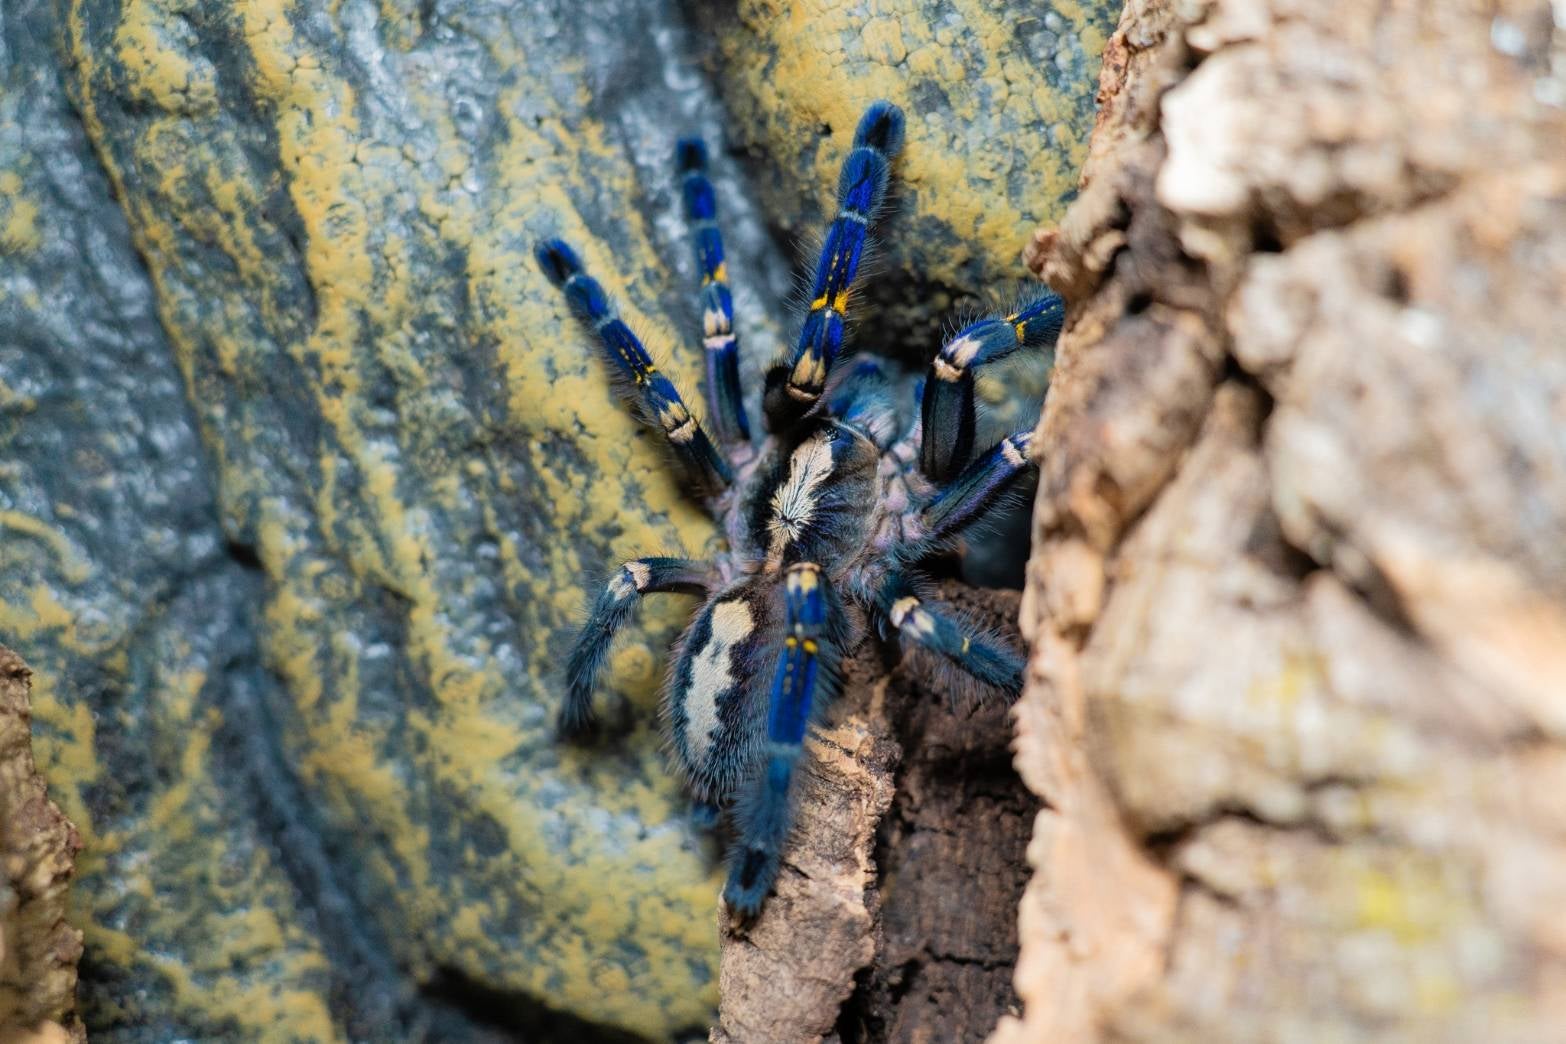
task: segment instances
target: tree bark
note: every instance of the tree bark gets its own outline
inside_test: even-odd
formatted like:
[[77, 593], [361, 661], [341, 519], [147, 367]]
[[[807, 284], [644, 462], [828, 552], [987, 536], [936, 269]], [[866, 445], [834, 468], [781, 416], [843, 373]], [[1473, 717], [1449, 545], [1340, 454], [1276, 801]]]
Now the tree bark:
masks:
[[1039, 237], [1033, 259], [1074, 305], [1040, 432], [1044, 467], [1023, 623], [1033, 645], [1031, 682], [1019, 707], [1019, 769], [1044, 803], [1029, 855], [1035, 872], [1021, 908], [1020, 1018], [1007, 1019], [992, 1040], [1548, 1040], [1566, 1014], [1566, 823], [1558, 798], [1566, 766], [1566, 376], [1559, 317], [1566, 276], [1566, 40], [1546, 2], [1389, 4], [1359, 0], [1182, 3], [1133, 0], [1106, 52], [1099, 118], [1080, 196], [1057, 234]]
[[[916, 653], [891, 670], [873, 641], [861, 649], [846, 671], [844, 693], [810, 744], [798, 825], [775, 893], [754, 925], [742, 929], [723, 921], [720, 1023], [711, 1036], [717, 1042], [981, 1040], [1001, 1015], [1017, 1005], [1010, 978], [1017, 954], [1016, 908], [1026, 876], [1025, 846], [1036, 805], [1009, 765], [1010, 715], [1001, 702], [956, 698], [935, 679], [945, 676]], [[942, 596], [990, 629], [1013, 626], [1019, 604], [1016, 592], [973, 590], [949, 583]]]
[[82, 951], [82, 933], [65, 923], [68, 889], [80, 843], [76, 829], [48, 797], [44, 781], [37, 771], [31, 747], [30, 670], [14, 652], [0, 645], [0, 1040], [55, 1044], [85, 1040], [84, 1029], [76, 1014], [77, 963]]

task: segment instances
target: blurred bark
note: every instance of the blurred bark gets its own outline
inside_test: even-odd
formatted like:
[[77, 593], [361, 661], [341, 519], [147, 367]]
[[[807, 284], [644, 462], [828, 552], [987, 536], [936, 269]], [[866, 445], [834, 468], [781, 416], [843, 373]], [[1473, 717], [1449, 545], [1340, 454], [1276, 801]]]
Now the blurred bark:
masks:
[[14, 652], [0, 645], [0, 1040], [53, 1044], [86, 1039], [75, 1010], [76, 966], [82, 950], [81, 933], [66, 924], [67, 890], [80, 844], [76, 829], [50, 800], [33, 759], [30, 728], [30, 670]]
[[1023, 1017], [1006, 1020], [993, 1040], [1547, 1040], [1566, 1022], [1566, 823], [1558, 797], [1566, 770], [1566, 370], [1559, 316], [1566, 277], [1566, 37], [1548, 3], [1132, 2], [1106, 52], [1100, 114], [1081, 194], [1058, 232], [1037, 239], [1032, 259], [1074, 305], [1042, 426], [1043, 475], [1023, 625], [1033, 644], [1031, 683], [1019, 708], [1019, 769], [1044, 803], [1029, 854], [1035, 873], [1021, 908]]

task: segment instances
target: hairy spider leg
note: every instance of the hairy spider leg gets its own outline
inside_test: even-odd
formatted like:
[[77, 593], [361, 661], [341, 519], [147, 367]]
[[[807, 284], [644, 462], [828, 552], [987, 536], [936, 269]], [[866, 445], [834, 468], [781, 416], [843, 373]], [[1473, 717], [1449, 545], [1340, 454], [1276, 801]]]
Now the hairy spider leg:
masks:
[[981, 319], [963, 328], [943, 346], [931, 365], [923, 387], [921, 409], [921, 470], [935, 482], [946, 482], [961, 471], [971, 461], [976, 435], [975, 370], [1025, 348], [1043, 348], [1049, 352], [1048, 362], [1053, 366], [1053, 348], [1064, 322], [1064, 301], [1047, 290], [1031, 298], [1009, 314]]
[[609, 580], [591, 608], [588, 621], [576, 639], [567, 662], [568, 695], [559, 712], [559, 728], [566, 736], [583, 730], [592, 723], [591, 699], [597, 678], [607, 660], [611, 642], [615, 634], [627, 621], [643, 594], [661, 592], [705, 594], [712, 568], [704, 562], [672, 557], [645, 557], [625, 562]]
[[828, 624], [832, 606], [827, 578], [818, 565], [808, 562], [793, 564], [785, 574], [785, 634], [783, 651], [774, 676], [767, 711], [765, 761], [752, 791], [739, 806], [738, 835], [723, 896], [730, 908], [743, 918], [757, 914], [773, 885], [794, 815], [793, 781], [814, 705], [825, 701], [835, 650]]
[[707, 395], [711, 419], [720, 440], [726, 443], [749, 441], [751, 435], [742, 397], [737, 339], [733, 326], [733, 303], [728, 283], [723, 243], [718, 225], [715, 190], [707, 175], [707, 148], [700, 139], [683, 139], [676, 145], [676, 165], [681, 176], [684, 214], [691, 231], [701, 282], [700, 294]]
[[884, 203], [893, 159], [902, 146], [905, 120], [900, 109], [887, 101], [872, 102], [858, 124], [851, 149], [842, 166], [837, 187], [837, 213], [826, 234], [813, 279], [807, 313], [790, 360], [768, 371], [764, 408], [770, 430], [781, 431], [813, 409], [825, 389], [827, 378], [843, 342], [845, 316], [853, 283], [861, 261], [869, 230]]
[[1034, 466], [1027, 456], [1032, 440], [1032, 430], [1023, 430], [1010, 435], [970, 463], [953, 481], [941, 488], [922, 510], [922, 532], [926, 535], [905, 557], [911, 562], [946, 547], [960, 534], [983, 517], [984, 513], [1009, 492], [1018, 478]]
[[876, 599], [877, 607], [896, 630], [903, 641], [922, 647], [945, 658], [962, 671], [981, 682], [1014, 697], [1021, 691], [1023, 662], [1015, 653], [983, 636], [971, 633], [937, 602], [921, 598], [905, 574], [895, 571], [886, 578]]
[[655, 367], [644, 346], [618, 314], [601, 285], [587, 273], [574, 251], [560, 239], [547, 239], [535, 246], [535, 258], [546, 277], [562, 290], [574, 314], [593, 329], [603, 349], [602, 355], [613, 369], [625, 396], [637, 405], [645, 421], [661, 430], [680, 467], [701, 492], [713, 496], [731, 481], [730, 467], [718, 454], [697, 419], [690, 412], [673, 384]]

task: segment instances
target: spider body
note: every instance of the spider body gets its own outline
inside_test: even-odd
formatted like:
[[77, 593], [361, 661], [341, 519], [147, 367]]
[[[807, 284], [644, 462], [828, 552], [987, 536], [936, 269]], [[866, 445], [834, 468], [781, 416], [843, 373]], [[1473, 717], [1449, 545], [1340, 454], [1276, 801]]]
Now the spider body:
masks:
[[590, 724], [592, 692], [612, 639], [643, 595], [676, 590], [705, 599], [677, 645], [663, 710], [673, 755], [706, 818], [728, 812], [736, 829], [724, 899], [742, 917], [756, 914], [771, 889], [791, 824], [797, 768], [810, 722], [834, 694], [838, 661], [871, 627], [940, 658], [989, 689], [1015, 696], [1021, 682], [1022, 661], [1004, 641], [968, 628], [957, 614], [928, 596], [919, 563], [953, 548], [1028, 468], [1029, 432], [1017, 433], [975, 456], [974, 370], [1021, 349], [1051, 351], [1064, 308], [1055, 295], [1041, 292], [1010, 313], [969, 324], [942, 347], [923, 383], [914, 423], [902, 424], [889, 368], [872, 356], [837, 368], [853, 282], [903, 138], [903, 116], [895, 106], [878, 101], [864, 113], [838, 180], [836, 217], [827, 232], [795, 348], [768, 371], [763, 404], [767, 433], [753, 442], [740, 384], [732, 305], [703, 145], [683, 141], [675, 152], [700, 272], [707, 399], [717, 446], [566, 244], [548, 239], [535, 249], [540, 266], [595, 336], [624, 393], [648, 423], [662, 431], [677, 467], [723, 527], [729, 548], [708, 562], [653, 556], [624, 563], [600, 592], [568, 661], [568, 692], [559, 717], [567, 735]]

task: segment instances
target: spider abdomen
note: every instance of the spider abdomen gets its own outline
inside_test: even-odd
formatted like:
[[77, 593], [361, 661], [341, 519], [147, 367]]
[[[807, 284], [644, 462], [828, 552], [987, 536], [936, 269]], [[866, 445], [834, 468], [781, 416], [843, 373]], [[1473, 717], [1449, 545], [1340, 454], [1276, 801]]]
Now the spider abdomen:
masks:
[[749, 578], [724, 590], [703, 605], [693, 621], [675, 659], [667, 703], [668, 732], [673, 750], [699, 798], [715, 803], [727, 802], [757, 755], [757, 742], [764, 710], [763, 701], [755, 697], [756, 679], [767, 677], [777, 656], [777, 615], [772, 583]]

